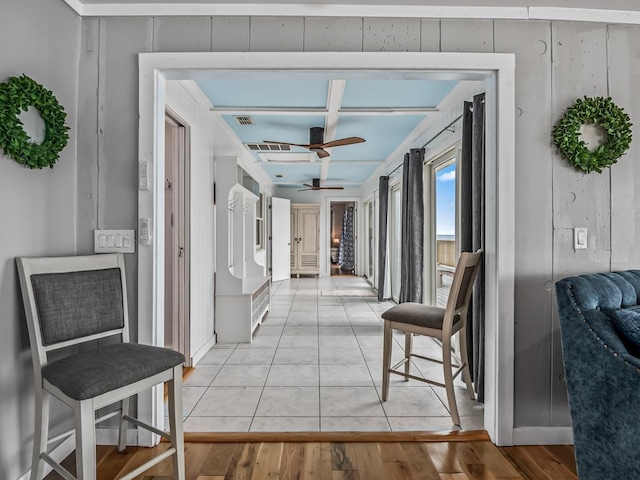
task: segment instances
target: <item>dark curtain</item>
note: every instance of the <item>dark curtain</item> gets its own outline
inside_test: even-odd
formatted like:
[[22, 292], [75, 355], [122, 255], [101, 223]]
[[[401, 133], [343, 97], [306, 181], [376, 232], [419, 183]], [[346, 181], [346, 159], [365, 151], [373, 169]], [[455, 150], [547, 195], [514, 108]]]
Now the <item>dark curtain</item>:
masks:
[[[472, 102], [464, 102], [462, 142], [462, 156], [460, 164], [460, 184], [461, 200], [460, 211], [461, 219], [460, 246], [462, 252], [472, 252], [484, 247], [485, 206], [484, 201], [485, 173], [485, 93], [475, 95]], [[481, 264], [469, 309], [467, 324], [467, 349], [471, 374], [478, 400], [484, 402], [485, 332], [484, 305], [484, 270]]]
[[411, 149], [409, 153], [405, 153], [403, 168], [402, 198], [401, 249], [401, 286], [399, 298], [399, 303], [410, 302], [423, 303], [423, 268], [424, 224], [423, 177], [424, 149]]
[[339, 250], [339, 257], [338, 262], [341, 266], [341, 270], [346, 271], [350, 271], [354, 270], [354, 239], [353, 216], [353, 207], [349, 206], [344, 211], [340, 241]]
[[378, 236], [379, 240], [378, 249], [378, 301], [382, 301], [384, 296], [385, 273], [386, 255], [387, 231], [388, 192], [389, 186], [389, 176], [381, 176], [379, 179], [379, 229]]

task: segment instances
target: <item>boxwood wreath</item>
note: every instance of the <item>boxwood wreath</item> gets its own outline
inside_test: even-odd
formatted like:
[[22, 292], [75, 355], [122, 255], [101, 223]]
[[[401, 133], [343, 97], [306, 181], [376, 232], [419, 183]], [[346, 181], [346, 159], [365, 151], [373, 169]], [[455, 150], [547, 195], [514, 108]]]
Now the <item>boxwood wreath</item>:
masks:
[[[584, 96], [584, 99], [578, 99], [572, 107], [568, 108], [565, 114], [555, 126], [552, 133], [555, 144], [566, 159], [575, 167], [587, 173], [594, 171], [601, 173], [603, 168], [613, 165], [629, 148], [632, 138], [631, 124], [629, 116], [609, 98]], [[607, 133], [607, 139], [591, 152], [586, 143], [580, 139], [580, 129], [583, 124], [597, 124]]]
[[[33, 169], [52, 168], [58, 159], [61, 151], [67, 145], [69, 137], [68, 133], [69, 127], [65, 124], [66, 114], [63, 108], [58, 102], [53, 93], [26, 75], [19, 77], [12, 77], [5, 83], [0, 83], [0, 146], [6, 154], [17, 162]], [[44, 140], [39, 144], [33, 141], [23, 129], [23, 125], [18, 116], [23, 111], [27, 111], [30, 106], [37, 109], [46, 126]]]

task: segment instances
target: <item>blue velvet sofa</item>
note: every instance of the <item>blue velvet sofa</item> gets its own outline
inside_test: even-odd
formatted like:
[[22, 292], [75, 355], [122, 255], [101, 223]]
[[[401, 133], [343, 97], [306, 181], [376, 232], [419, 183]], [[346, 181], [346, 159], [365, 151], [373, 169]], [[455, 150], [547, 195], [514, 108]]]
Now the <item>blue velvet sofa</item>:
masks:
[[557, 302], [560, 319], [563, 358], [565, 367], [579, 480], [625, 480], [640, 479], [640, 269], [619, 272], [592, 274], [565, 278], [556, 283]]

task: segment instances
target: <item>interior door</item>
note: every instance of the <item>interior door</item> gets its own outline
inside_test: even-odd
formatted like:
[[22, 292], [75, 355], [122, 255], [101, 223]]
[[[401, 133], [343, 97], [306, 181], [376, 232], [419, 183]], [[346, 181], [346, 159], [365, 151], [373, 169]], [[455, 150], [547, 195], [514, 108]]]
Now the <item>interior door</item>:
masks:
[[291, 234], [291, 216], [290, 200], [274, 197], [271, 199], [272, 237], [272, 281], [279, 281], [291, 278], [291, 266], [290, 262], [291, 248], [290, 240]]

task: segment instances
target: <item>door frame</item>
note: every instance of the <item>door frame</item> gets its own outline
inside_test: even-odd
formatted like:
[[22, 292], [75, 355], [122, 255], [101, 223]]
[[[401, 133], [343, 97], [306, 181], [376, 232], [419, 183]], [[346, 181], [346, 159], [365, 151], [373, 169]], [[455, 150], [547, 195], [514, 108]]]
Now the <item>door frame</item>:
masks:
[[178, 220], [177, 239], [177, 247], [183, 249], [183, 254], [174, 264], [174, 268], [177, 267], [177, 271], [174, 270], [174, 280], [177, 284], [177, 288], [174, 288], [174, 293], [178, 298], [178, 326], [173, 328], [174, 339], [177, 334], [179, 351], [185, 355], [186, 361], [186, 366], [191, 366], [192, 362], [190, 345], [191, 341], [190, 326], [190, 203], [191, 196], [190, 191], [190, 127], [188, 123], [169, 107], [165, 105], [165, 116], [184, 130], [184, 137], [180, 146], [181, 156], [178, 161], [177, 169], [177, 183], [178, 189], [177, 209], [180, 214]]
[[[148, 161], [151, 168], [151, 187], [138, 192], [138, 218], [151, 219], [151, 245], [138, 245], [138, 340], [143, 343], [161, 345], [159, 333], [163, 331], [163, 267], [158, 252], [163, 252], [163, 174], [164, 138], [158, 127], [164, 112], [166, 80], [200, 79], [204, 72], [259, 77], [285, 74], [290, 77], [306, 78], [358, 76], [364, 78], [430, 78], [484, 80], [486, 88], [486, 127], [488, 133], [486, 147], [486, 229], [485, 282], [488, 286], [485, 299], [486, 327], [486, 389], [484, 425], [492, 441], [498, 445], [513, 444], [514, 370], [514, 295], [515, 155], [515, 55], [511, 53], [411, 52], [259, 52], [185, 53], [139, 53], [139, 161]], [[141, 418], [157, 426], [163, 425], [163, 401], [161, 389], [157, 388], [151, 394], [139, 396], [138, 409]], [[139, 431], [139, 443], [144, 446], [158, 443], [157, 435]]]
[[[358, 248], [358, 239], [361, 238], [361, 226], [363, 222], [358, 217], [361, 213], [361, 209], [362, 197], [347, 196], [343, 197], [337, 196], [327, 196], [325, 199], [325, 239], [321, 240], [326, 247], [326, 257], [329, 258], [331, 249], [331, 203], [354, 203], [356, 211], [354, 217], [355, 226], [354, 233], [356, 237], [354, 240], [354, 247], [356, 250], [354, 258], [355, 264], [355, 275], [362, 275], [361, 267], [362, 263], [360, 256], [362, 248]], [[331, 276], [331, 261], [326, 264], [325, 275]], [[323, 250], [321, 244], [321, 251]]]

